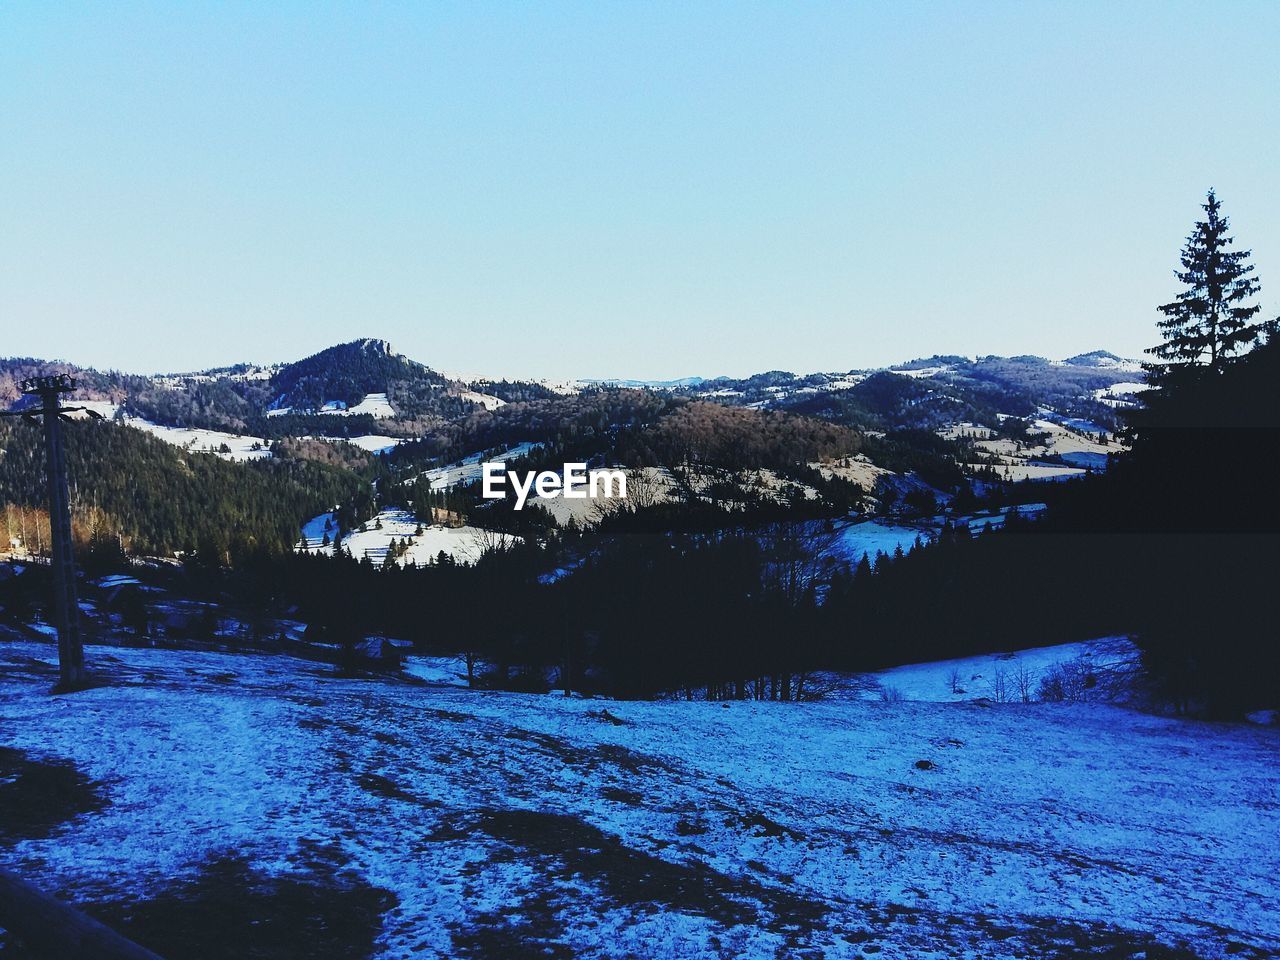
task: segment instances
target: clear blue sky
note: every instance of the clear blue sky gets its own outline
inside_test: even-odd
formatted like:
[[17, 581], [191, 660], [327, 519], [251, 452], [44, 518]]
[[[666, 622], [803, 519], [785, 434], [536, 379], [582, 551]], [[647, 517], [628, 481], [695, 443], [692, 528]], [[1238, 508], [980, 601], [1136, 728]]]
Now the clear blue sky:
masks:
[[343, 339], [374, 335], [445, 371], [504, 375], [661, 377], [860, 368], [936, 352], [1065, 355], [1101, 346], [1132, 356], [1153, 340], [1155, 307], [1177, 290], [1170, 271], [1207, 187], [1216, 186], [1241, 242], [1254, 249], [1268, 314], [1280, 312], [1280, 3], [775, 3], [58, 4], [0, 4], [0, 351], [141, 371], [296, 358]]

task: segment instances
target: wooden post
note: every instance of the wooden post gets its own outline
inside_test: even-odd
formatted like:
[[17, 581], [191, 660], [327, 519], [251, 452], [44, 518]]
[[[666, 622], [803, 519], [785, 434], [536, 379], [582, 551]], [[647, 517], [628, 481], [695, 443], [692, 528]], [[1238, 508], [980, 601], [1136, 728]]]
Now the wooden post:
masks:
[[62, 960], [162, 960], [157, 955], [129, 940], [70, 905], [50, 896], [24, 880], [6, 871], [0, 870], [0, 927], [12, 934], [23, 944], [44, 955]]

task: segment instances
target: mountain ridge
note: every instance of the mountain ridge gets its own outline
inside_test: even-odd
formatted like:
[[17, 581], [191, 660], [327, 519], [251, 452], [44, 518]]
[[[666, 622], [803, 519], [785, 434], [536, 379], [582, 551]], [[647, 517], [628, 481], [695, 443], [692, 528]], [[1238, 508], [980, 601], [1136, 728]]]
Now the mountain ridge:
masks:
[[1143, 379], [1139, 363], [1099, 349], [1058, 361], [1030, 355], [1016, 357], [931, 355], [884, 367], [800, 374], [775, 369], [740, 378], [693, 376], [664, 380], [586, 378], [554, 385], [538, 380], [455, 379], [397, 351], [387, 339], [365, 337], [328, 347], [295, 361], [268, 365], [244, 363], [187, 374], [132, 375], [31, 358], [0, 359], [0, 404], [25, 404], [17, 386], [21, 378], [44, 372], [70, 373], [81, 378], [83, 398], [123, 406], [131, 414], [155, 423], [269, 437], [389, 432], [403, 436], [507, 403], [547, 403], [554, 397], [595, 390], [639, 389], [738, 406], [783, 409], [866, 428], [887, 429], [902, 426], [935, 426], [950, 419], [990, 420], [995, 414], [1029, 416], [1046, 406], [1067, 416], [1108, 421], [1108, 410], [1122, 403], [1112, 390]]

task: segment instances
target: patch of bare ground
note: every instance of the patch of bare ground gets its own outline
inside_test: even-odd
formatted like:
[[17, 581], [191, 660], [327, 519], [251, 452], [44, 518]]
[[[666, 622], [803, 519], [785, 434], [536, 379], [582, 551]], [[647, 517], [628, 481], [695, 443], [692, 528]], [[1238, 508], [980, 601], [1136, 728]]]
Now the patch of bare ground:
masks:
[[747, 878], [728, 876], [697, 860], [673, 862], [625, 845], [621, 840], [574, 816], [534, 810], [492, 810], [482, 811], [474, 827], [508, 847], [493, 860], [520, 860], [535, 867], [542, 882], [517, 908], [495, 916], [482, 916], [455, 932], [454, 945], [460, 956], [478, 957], [565, 956], [562, 935], [566, 923], [590, 908], [583, 902], [582, 883], [593, 888], [602, 904], [650, 914], [667, 909], [704, 917], [728, 927], [749, 923], [800, 942], [808, 930], [820, 925], [827, 909], [822, 905]]
[[94, 812], [107, 804], [102, 787], [81, 773], [73, 762], [56, 758], [39, 758], [12, 748], [0, 747], [0, 844], [47, 837], [61, 824], [80, 814]]
[[[107, 900], [78, 904], [90, 915], [168, 960], [363, 960], [374, 955], [384, 913], [396, 904], [395, 896], [327, 863], [307, 862], [298, 872], [271, 876], [232, 856], [207, 862], [193, 879], [177, 882], [142, 900]], [[0, 955], [7, 960], [49, 960], [14, 943], [0, 946]]]

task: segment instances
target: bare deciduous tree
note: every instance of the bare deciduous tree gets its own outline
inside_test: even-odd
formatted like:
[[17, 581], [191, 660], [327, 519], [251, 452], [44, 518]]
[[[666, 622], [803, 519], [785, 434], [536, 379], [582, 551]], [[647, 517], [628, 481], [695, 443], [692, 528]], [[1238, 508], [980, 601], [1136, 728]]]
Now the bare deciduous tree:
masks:
[[1013, 678], [1017, 693], [1022, 703], [1031, 703], [1033, 698], [1033, 685], [1035, 677], [1031, 670], [1019, 659], [1014, 670]]
[[1009, 701], [1009, 687], [1008, 678], [1006, 672], [1002, 666], [996, 666], [994, 670], [993, 676], [989, 683], [992, 699], [999, 703], [1004, 703]]

